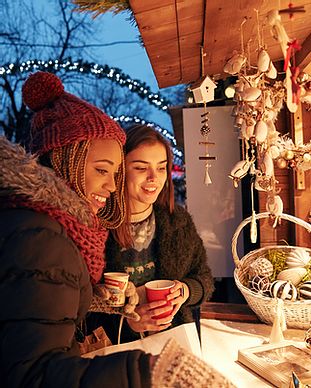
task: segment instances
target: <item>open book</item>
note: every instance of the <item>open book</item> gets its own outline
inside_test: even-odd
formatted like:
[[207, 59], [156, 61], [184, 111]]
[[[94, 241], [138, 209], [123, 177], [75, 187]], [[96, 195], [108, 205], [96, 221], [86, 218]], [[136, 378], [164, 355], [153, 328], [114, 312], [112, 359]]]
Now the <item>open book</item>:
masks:
[[96, 356], [100, 356], [122, 351], [139, 349], [144, 351], [153, 355], [158, 355], [166, 343], [170, 338], [174, 338], [178, 344], [198, 357], [202, 358], [202, 354], [199, 340], [195, 324], [194, 322], [178, 326], [168, 330], [151, 335], [142, 339], [127, 343], [116, 345], [108, 346], [83, 355], [82, 357], [92, 358]]
[[302, 383], [306, 384], [311, 383], [311, 352], [304, 348], [297, 346], [297, 342], [291, 341], [283, 341], [278, 343], [263, 345], [241, 350], [238, 353], [238, 361], [274, 385], [279, 388], [288, 388], [290, 383], [292, 380], [292, 372], [296, 372], [295, 373]]

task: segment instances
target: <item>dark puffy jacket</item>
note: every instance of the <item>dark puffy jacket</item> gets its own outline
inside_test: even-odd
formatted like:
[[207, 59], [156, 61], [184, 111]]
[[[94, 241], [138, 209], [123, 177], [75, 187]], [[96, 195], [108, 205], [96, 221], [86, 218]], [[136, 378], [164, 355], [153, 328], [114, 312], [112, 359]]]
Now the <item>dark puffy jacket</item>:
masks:
[[24, 209], [6, 209], [0, 211], [0, 387], [5, 388], [30, 387], [51, 388], [99, 387], [120, 388], [144, 388], [150, 386], [149, 357], [140, 351], [127, 352], [91, 359], [81, 358], [75, 338], [76, 327], [85, 315], [91, 300], [92, 289], [86, 265], [74, 243], [67, 236], [63, 227], [47, 215]]

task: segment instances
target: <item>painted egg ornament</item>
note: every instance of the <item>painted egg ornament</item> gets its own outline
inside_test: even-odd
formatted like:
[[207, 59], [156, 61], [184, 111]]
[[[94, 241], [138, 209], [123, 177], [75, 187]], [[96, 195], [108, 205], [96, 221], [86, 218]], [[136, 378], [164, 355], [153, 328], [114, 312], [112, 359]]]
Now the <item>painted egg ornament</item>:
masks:
[[262, 143], [266, 140], [268, 132], [267, 124], [263, 121], [261, 120], [259, 121], [258, 121], [255, 127], [255, 131], [254, 134], [258, 143]]
[[277, 71], [273, 63], [271, 62], [273, 61], [270, 61], [269, 68], [267, 72], [266, 71], [266, 76], [271, 79], [275, 79], [277, 76]]
[[297, 249], [291, 251], [288, 255], [286, 259], [286, 263], [287, 267], [291, 268], [298, 267], [303, 267], [308, 265], [311, 259], [310, 255], [309, 254], [305, 249], [301, 248], [295, 248]]
[[246, 160], [242, 160], [242, 161], [237, 162], [231, 171], [229, 177], [234, 180], [233, 181], [235, 187], [238, 187], [238, 181], [243, 178], [247, 174], [251, 164], [250, 162]]
[[241, 69], [246, 62], [247, 58], [244, 56], [240, 54], [236, 53], [228, 60], [224, 67], [224, 72], [231, 74], [231, 75], [239, 73]]
[[302, 299], [311, 299], [311, 281], [307, 281], [300, 286], [298, 290], [299, 298]]
[[270, 284], [270, 292], [272, 297], [276, 297], [285, 300], [289, 300], [294, 301], [297, 299], [298, 293], [296, 288], [290, 281], [282, 280], [276, 280]]
[[249, 267], [249, 276], [252, 278], [256, 276], [269, 277], [273, 274], [274, 269], [272, 264], [267, 258], [263, 257], [259, 257], [251, 263]]
[[257, 293], [263, 294], [264, 293], [269, 293], [270, 287], [270, 281], [268, 277], [260, 276], [256, 276], [250, 280], [249, 284], [249, 288], [253, 291]]
[[261, 95], [261, 90], [255, 87], [249, 87], [245, 89], [244, 90], [241, 95], [243, 100], [248, 102], [249, 101], [256, 101]]
[[266, 50], [262, 49], [261, 49], [258, 55], [257, 67], [260, 72], [264, 72], [268, 71], [269, 67], [271, 61], [269, 55]]
[[295, 267], [293, 268], [286, 269], [280, 272], [277, 276], [277, 280], [281, 280], [290, 281], [296, 287], [307, 274], [307, 270], [305, 268], [301, 267]]
[[268, 152], [266, 152], [264, 158], [262, 166], [261, 166], [267, 177], [271, 177], [274, 173], [274, 167], [272, 158]]

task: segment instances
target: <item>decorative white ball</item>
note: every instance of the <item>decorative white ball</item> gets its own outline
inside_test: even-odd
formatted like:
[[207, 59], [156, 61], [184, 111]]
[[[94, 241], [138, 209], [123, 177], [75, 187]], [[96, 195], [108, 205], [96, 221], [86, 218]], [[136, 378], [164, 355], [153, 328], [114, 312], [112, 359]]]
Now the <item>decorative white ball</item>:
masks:
[[289, 300], [294, 301], [297, 299], [298, 293], [296, 288], [290, 281], [282, 280], [275, 280], [275, 281], [271, 283], [270, 290], [271, 296], [273, 297], [277, 297], [284, 300], [286, 299]]

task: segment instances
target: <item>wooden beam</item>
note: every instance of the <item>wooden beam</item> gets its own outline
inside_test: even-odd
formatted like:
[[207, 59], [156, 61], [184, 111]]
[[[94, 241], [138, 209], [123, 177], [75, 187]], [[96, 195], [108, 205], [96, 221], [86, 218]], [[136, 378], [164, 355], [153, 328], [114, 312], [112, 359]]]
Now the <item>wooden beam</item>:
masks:
[[307, 37], [302, 44], [302, 49], [296, 53], [296, 66], [299, 66], [301, 71], [302, 71], [306, 72], [310, 74], [311, 72], [311, 32]]

